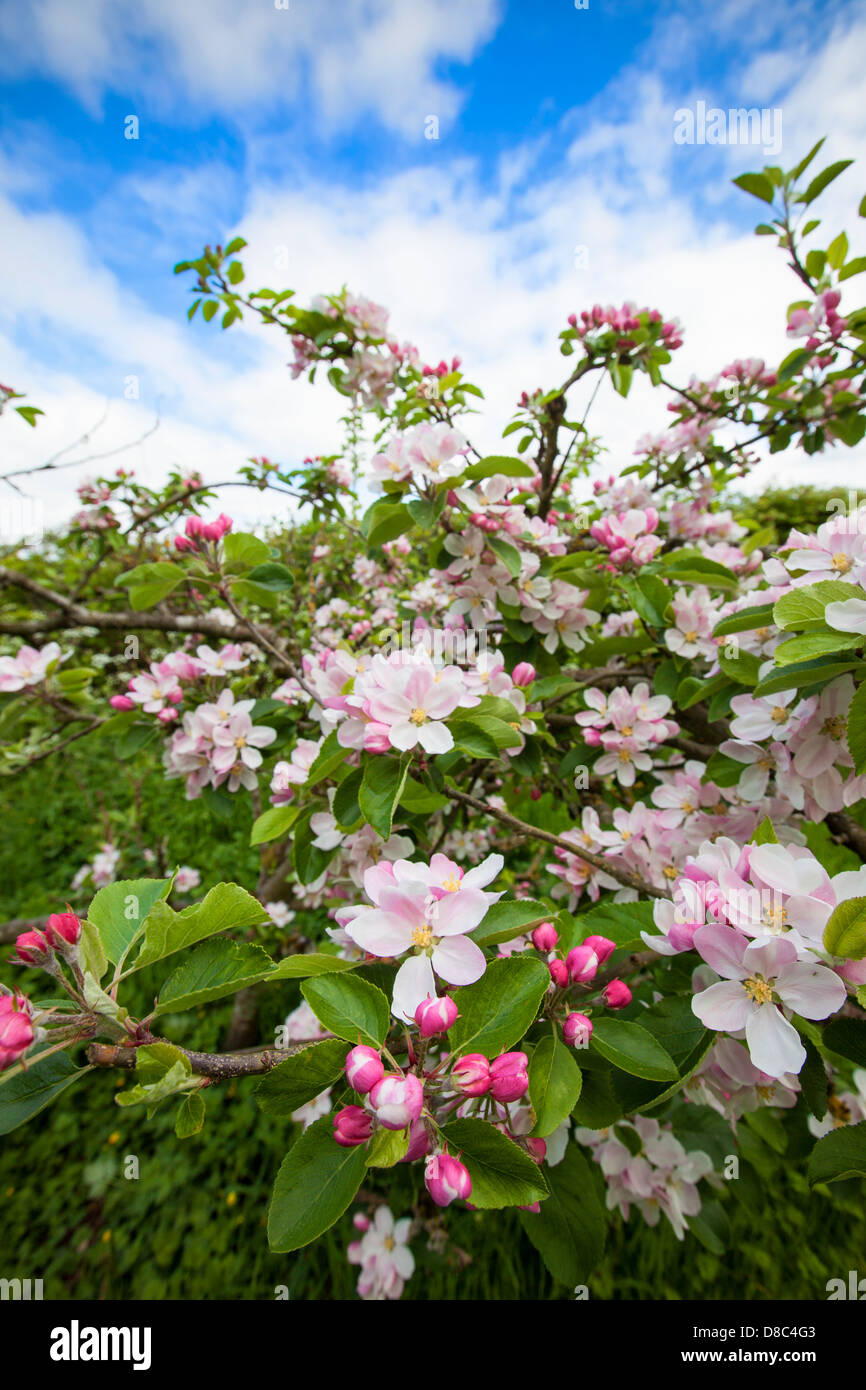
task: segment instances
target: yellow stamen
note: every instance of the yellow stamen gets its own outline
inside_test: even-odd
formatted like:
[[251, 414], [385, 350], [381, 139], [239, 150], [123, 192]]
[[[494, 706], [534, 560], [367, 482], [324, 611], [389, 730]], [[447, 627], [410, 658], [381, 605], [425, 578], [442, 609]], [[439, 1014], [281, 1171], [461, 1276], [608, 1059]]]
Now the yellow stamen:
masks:
[[760, 1005], [772, 1003], [772, 988], [768, 982], [757, 976], [753, 976], [742, 982], [743, 987], [751, 1000]]

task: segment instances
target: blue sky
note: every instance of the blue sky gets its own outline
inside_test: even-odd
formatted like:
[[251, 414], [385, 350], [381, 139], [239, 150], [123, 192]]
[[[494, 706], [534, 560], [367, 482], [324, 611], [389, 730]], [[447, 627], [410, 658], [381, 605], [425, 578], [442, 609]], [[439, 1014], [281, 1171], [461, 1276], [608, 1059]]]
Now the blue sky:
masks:
[[[492, 448], [520, 390], [558, 379], [556, 336], [567, 314], [596, 299], [650, 301], [686, 323], [685, 369], [710, 374], [730, 356], [784, 352], [784, 307], [796, 292], [771, 248], [750, 235], [759, 206], [730, 188], [731, 175], [767, 162], [759, 149], [674, 145], [673, 112], [695, 104], [776, 108], [783, 114], [781, 164], [790, 165], [823, 133], [831, 158], [864, 156], [866, 141], [862, 75], [866, 50], [866, 18], [847, 0], [641, 3], [595, 0], [579, 11], [571, 0], [290, 0], [285, 10], [270, 0], [76, 0], [0, 0], [0, 224], [7, 274], [0, 319], [0, 374], [47, 410], [34, 437], [6, 439], [17, 463], [38, 462], [89, 428], [110, 407], [98, 444], [104, 449], [139, 436], [158, 415], [160, 428], [128, 461], [150, 480], [178, 461], [224, 477], [251, 452], [290, 460], [334, 447], [339, 408], [322, 393], [288, 381], [288, 346], [249, 323], [226, 334], [185, 321], [185, 288], [170, 272], [174, 261], [239, 231], [249, 239], [248, 284], [282, 279], [303, 297], [343, 283], [390, 306], [394, 335], [416, 341], [427, 359], [459, 352], [490, 403], [474, 433]], [[626, 408], [600, 397], [596, 425], [609, 438], [611, 470], [627, 465], [638, 434], [664, 426], [663, 403], [640, 393]], [[827, 210], [857, 243], [853, 218], [864, 180], [853, 172], [834, 186]], [[40, 484], [51, 521], [70, 511], [84, 468]], [[123, 139], [128, 115], [139, 119], [139, 140]], [[790, 464], [797, 481], [817, 466], [801, 459]], [[130, 374], [141, 384], [138, 401], [123, 396]], [[844, 482], [857, 462], [849, 456], [835, 470]], [[424, 138], [432, 115], [440, 122], [438, 140]]]

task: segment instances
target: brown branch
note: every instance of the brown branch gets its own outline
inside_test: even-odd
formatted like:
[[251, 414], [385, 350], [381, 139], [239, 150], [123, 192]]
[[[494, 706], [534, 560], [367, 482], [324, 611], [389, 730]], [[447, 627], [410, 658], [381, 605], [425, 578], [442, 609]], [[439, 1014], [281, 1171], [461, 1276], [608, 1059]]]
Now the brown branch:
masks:
[[[195, 1052], [180, 1048], [189, 1061], [195, 1074], [219, 1080], [252, 1075], [259, 1075], [271, 1070], [292, 1054], [289, 1049], [261, 1049], [254, 1052], [217, 1054]], [[138, 1048], [100, 1043], [93, 1043], [87, 1049], [88, 1060], [92, 1065], [108, 1068], [135, 1069]], [[156, 1042], [165, 1040], [151, 1039]]]
[[669, 896], [627, 869], [614, 865], [609, 859], [578, 847], [560, 836], [531, 825], [508, 813], [493, 807], [475, 797], [449, 786], [445, 789], [448, 797], [466, 805], [509, 826], [524, 836], [549, 843], [564, 850], [592, 866], [608, 874], [617, 881], [644, 894], [663, 899]]
[[251, 641], [251, 634], [246, 626], [228, 626], [218, 619], [199, 616], [125, 610], [108, 612], [89, 609], [27, 577], [19, 571], [0, 566], [0, 587], [16, 586], [52, 607], [59, 609], [60, 613], [22, 622], [0, 621], [0, 632], [15, 635], [28, 636], [59, 629], [86, 627], [127, 632], [137, 629], [207, 635], [238, 641]]
[[827, 826], [834, 838], [851, 848], [866, 863], [866, 828], [845, 812], [835, 812], [827, 814], [826, 821]]

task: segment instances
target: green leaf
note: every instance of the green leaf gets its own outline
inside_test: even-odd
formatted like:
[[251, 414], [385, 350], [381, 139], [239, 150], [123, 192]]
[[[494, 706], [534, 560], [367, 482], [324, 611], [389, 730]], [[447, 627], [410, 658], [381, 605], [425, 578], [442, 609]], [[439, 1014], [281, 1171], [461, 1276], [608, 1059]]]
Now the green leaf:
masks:
[[641, 1025], [621, 1019], [601, 1018], [595, 1021], [590, 1046], [614, 1065], [629, 1074], [656, 1081], [676, 1081], [679, 1077], [678, 1069], [666, 1049]]
[[852, 1062], [859, 1067], [866, 1067], [866, 1021], [852, 1018], [836, 1018], [824, 1028], [821, 1041], [828, 1050]]
[[807, 206], [834, 180], [854, 161], [849, 159], [836, 162], [827, 167], [810, 182], [804, 195], [795, 200]]
[[433, 815], [448, 804], [448, 796], [426, 787], [411, 777], [408, 777], [399, 798], [399, 804], [411, 814]]
[[277, 593], [286, 591], [294, 587], [294, 576], [288, 567], [281, 563], [269, 562], [254, 567], [245, 578], [251, 582]]
[[5, 1081], [0, 1074], [0, 1136], [9, 1133], [45, 1108], [64, 1091], [93, 1068], [76, 1066], [66, 1052], [58, 1052], [42, 1060], [36, 1054], [29, 1057], [27, 1070], [18, 1072]]
[[277, 1253], [287, 1253], [307, 1245], [324, 1233], [347, 1209], [366, 1173], [365, 1146], [343, 1148], [333, 1138], [333, 1118], [325, 1115], [303, 1133], [284, 1158], [275, 1182], [268, 1218], [268, 1238], [271, 1250]]
[[505, 566], [512, 578], [519, 577], [521, 570], [521, 555], [517, 548], [509, 542], [495, 536], [487, 535], [486, 540], [487, 547], [493, 551]]
[[861, 667], [861, 663], [856, 660], [835, 660], [831, 658], [819, 658], [810, 661], [797, 663], [782, 668], [761, 680], [752, 693], [757, 697], [772, 694], [782, 690], [793, 689], [805, 686], [825, 684], [836, 676]]
[[855, 1125], [850, 1125], [837, 1129], [818, 1141], [809, 1159], [808, 1176], [810, 1184], [821, 1182], [831, 1182], [856, 1176], [866, 1175], [866, 1121]]
[[251, 534], [242, 532], [229, 532], [224, 537], [222, 543], [226, 568], [233, 571], [246, 569], [266, 563], [270, 560], [270, 548], [265, 542]]
[[284, 979], [304, 979], [323, 974], [338, 973], [357, 968], [358, 963], [334, 955], [315, 953], [288, 956], [279, 961], [268, 979], [273, 981]]
[[255, 1092], [256, 1099], [262, 1110], [269, 1114], [290, 1118], [295, 1111], [314, 1099], [344, 1076], [346, 1058], [349, 1051], [349, 1043], [335, 1039], [330, 1039], [305, 1048], [279, 1064], [262, 1079]]
[[776, 648], [774, 656], [776, 665], [782, 667], [853, 649], [863, 645], [864, 639], [861, 635], [829, 631], [825, 632], [812, 631], [801, 634], [785, 641]]
[[385, 840], [390, 836], [393, 817], [408, 777], [409, 757], [398, 759], [381, 754], [369, 756], [365, 762], [363, 779], [358, 795], [360, 810], [373, 829]]
[[267, 843], [279, 838], [286, 834], [298, 817], [301, 808], [296, 804], [285, 804], [270, 808], [257, 817], [252, 827], [250, 838], [250, 846]]
[[459, 1119], [446, 1126], [443, 1132], [449, 1151], [463, 1162], [469, 1171], [472, 1184], [470, 1199], [472, 1206], [480, 1210], [499, 1209], [510, 1206], [527, 1205], [548, 1197], [548, 1187], [540, 1169], [524, 1150], [487, 1122], [477, 1119]]
[[245, 930], [268, 922], [267, 912], [256, 899], [237, 884], [221, 883], [212, 888], [201, 901], [177, 913], [164, 902], [157, 902], [147, 915], [143, 944], [134, 964], [136, 970], [221, 932], [232, 930]]
[[805, 1038], [802, 1039], [806, 1052], [806, 1061], [801, 1069], [798, 1077], [805, 1102], [811, 1114], [818, 1120], [822, 1120], [827, 1112], [828, 1104], [828, 1076], [823, 1059], [815, 1046]]
[[474, 481], [497, 475], [509, 477], [530, 477], [534, 475], [535, 469], [523, 460], [515, 457], [503, 456], [486, 456], [466, 469], [463, 476], [470, 481]]
[[640, 935], [641, 931], [654, 932], [653, 904], [649, 902], [620, 904], [609, 901], [578, 915], [574, 920], [578, 934], [573, 941], [565, 937], [562, 943], [569, 948], [581, 942], [591, 935], [602, 935], [615, 942], [618, 948], [644, 950], [645, 946]]
[[863, 959], [866, 954], [866, 897], [856, 897], [842, 901], [833, 911], [825, 927], [823, 937], [824, 947], [831, 955], [854, 960]]
[[547, 966], [537, 958], [516, 956], [492, 961], [480, 979], [473, 984], [461, 987], [453, 993], [460, 1013], [449, 1033], [450, 1046], [454, 1054], [471, 1051], [493, 1058], [523, 1037], [535, 1018], [550, 981]]
[[791, 177], [794, 182], [799, 179], [805, 170], [815, 157], [825, 142], [826, 137], [822, 137], [812, 148], [809, 152], [791, 171]]
[[366, 1166], [377, 1168], [391, 1168], [403, 1159], [408, 1151], [410, 1139], [410, 1132], [408, 1126], [405, 1130], [397, 1131], [389, 1130], [383, 1127], [376, 1132], [367, 1148]]
[[203, 1127], [206, 1116], [205, 1102], [200, 1090], [188, 1093], [182, 1102], [175, 1120], [175, 1134], [177, 1138], [182, 1139], [191, 1137], [199, 1133]]
[[529, 1096], [535, 1115], [535, 1123], [531, 1133], [536, 1136], [547, 1137], [568, 1117], [579, 1099], [582, 1083], [582, 1076], [571, 1049], [553, 1035], [546, 1035], [537, 1045], [532, 1054], [529, 1067]]
[[247, 602], [256, 604], [269, 610], [275, 609], [278, 604], [278, 595], [270, 588], [256, 583], [246, 578], [234, 578], [231, 582], [233, 596], [237, 600], [243, 600]]
[[149, 914], [156, 904], [167, 897], [172, 885], [172, 879], [140, 879], [136, 880], [119, 880], [99, 890], [94, 897], [88, 911], [88, 919], [98, 931], [107, 959], [116, 965], [122, 960], [129, 948], [143, 931]]
[[770, 818], [765, 816], [756, 829], [751, 839], [750, 843], [757, 845], [761, 845], [771, 843], [778, 843], [778, 839], [774, 827]]
[[519, 1220], [528, 1238], [540, 1254], [552, 1276], [572, 1290], [578, 1285], [586, 1282], [603, 1255], [606, 1231], [605, 1215], [597, 1194], [589, 1165], [576, 1144], [569, 1143], [564, 1159], [558, 1164], [545, 1170], [550, 1191], [549, 1197], [542, 1203], [538, 1213], [519, 1212]]
[[390, 1024], [390, 1007], [386, 995], [377, 987], [354, 975], [336, 974], [308, 980], [301, 986], [302, 994], [325, 1029], [354, 1044], [360, 1043], [379, 1048], [384, 1044]]
[[395, 539], [412, 528], [415, 523], [411, 513], [404, 504], [377, 500], [362, 518], [361, 528], [369, 547], [377, 547]]
[[727, 656], [725, 645], [720, 645], [718, 649], [718, 660], [723, 671], [733, 680], [741, 684], [751, 687], [757, 684], [761, 662], [757, 657], [743, 649], [735, 648], [736, 655]]
[[128, 588], [130, 593], [130, 605], [134, 611], [140, 611], [154, 605], [169, 595], [185, 579], [185, 571], [180, 567], [170, 562], [154, 562], [140, 565], [120, 575], [116, 581], [119, 586]]
[[493, 904], [478, 927], [470, 934], [473, 941], [482, 946], [492, 946], [504, 943], [530, 931], [536, 926], [551, 919], [554, 914], [543, 903], [530, 899], [514, 899]]
[[221, 936], [200, 943], [169, 976], [159, 992], [156, 1014], [181, 1013], [238, 991], [263, 979], [273, 971], [274, 963], [263, 949], [246, 942], [236, 942]]
[[766, 175], [755, 172], [749, 172], [732, 179], [733, 183], [748, 193], [772, 205], [775, 195], [775, 191], [772, 182]]
[[773, 619], [777, 626], [784, 630], [795, 628], [803, 630], [813, 629], [817, 630], [826, 629], [824, 614], [826, 606], [832, 602], [840, 602], [855, 596], [857, 591], [849, 584], [839, 580], [825, 580], [817, 583], [792, 589], [777, 600], [773, 608]]
[[351, 750], [345, 748], [339, 743], [336, 729], [327, 736], [310, 768], [305, 786], [309, 788], [314, 787], [320, 781], [329, 776], [351, 756]]

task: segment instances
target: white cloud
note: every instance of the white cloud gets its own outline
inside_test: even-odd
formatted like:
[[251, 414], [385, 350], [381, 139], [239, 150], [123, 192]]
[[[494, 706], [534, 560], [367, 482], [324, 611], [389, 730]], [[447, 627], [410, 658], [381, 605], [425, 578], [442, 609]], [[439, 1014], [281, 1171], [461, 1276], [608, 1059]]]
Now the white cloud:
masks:
[[[580, 136], [573, 117], [546, 139], [508, 149], [493, 180], [444, 141], [436, 159], [356, 188], [308, 175], [279, 183], [256, 177], [238, 227], [212, 226], [212, 238], [240, 231], [249, 239], [247, 284], [272, 283], [278, 275], [296, 289], [300, 301], [344, 283], [390, 306], [394, 336], [417, 342], [427, 361], [460, 353], [466, 371], [486, 392], [485, 412], [467, 427], [478, 447], [494, 451], [520, 391], [563, 381], [568, 369], [556, 341], [569, 313], [595, 301], [638, 300], [683, 320], [687, 335], [670, 373], [680, 383], [691, 372], [709, 376], [733, 357], [759, 355], [774, 363], [788, 351], [784, 310], [799, 290], [770, 238], [755, 238], [733, 223], [729, 200], [706, 216], [710, 190], [753, 162], [741, 147], [692, 150], [688, 178], [671, 139], [671, 113], [681, 98], [661, 75], [647, 74], [624, 89], [619, 82], [582, 114]], [[342, 403], [322, 384], [291, 383], [286, 366], [289, 342], [253, 322], [207, 333], [157, 313], [97, 261], [85, 234], [65, 216], [20, 211], [11, 201], [0, 208], [7, 262], [15, 267], [0, 306], [0, 340], [4, 377], [49, 411], [35, 432], [4, 420], [6, 440], [24, 463], [40, 461], [84, 430], [100, 413], [104, 394], [115, 399], [103, 448], [141, 434], [158, 408], [163, 424], [132, 461], [145, 480], [157, 481], [171, 462], [199, 468], [209, 480], [228, 477], [247, 455], [265, 453], [288, 464], [336, 449]], [[785, 158], [790, 164], [834, 120], [827, 158], [866, 154], [866, 125], [859, 95], [866, 26], [834, 31], [816, 56], [792, 47], [776, 70], [795, 74], [780, 97], [785, 111]], [[202, 219], [203, 193], [219, 171], [201, 167], [181, 181], [132, 175], [107, 192], [101, 211], [121, 236], [125, 206], [131, 223], [142, 206], [165, 217], [164, 241]], [[638, 436], [666, 428], [665, 398], [639, 380], [627, 403], [603, 389], [588, 423], [609, 447], [604, 467], [616, 471], [627, 464]], [[789, 453], [759, 465], [749, 486], [775, 478], [856, 483], [864, 452], [839, 449], [816, 460]], [[855, 239], [857, 188], [849, 175], [829, 191], [828, 237], [838, 215]], [[59, 474], [36, 483], [54, 521], [74, 508], [71, 474]], [[237, 493], [230, 502], [240, 519], [269, 518], [272, 504], [254, 494]], [[141, 375], [140, 403], [122, 401], [123, 379], [131, 372]], [[275, 250], [287, 247], [290, 272], [277, 272]], [[576, 245], [588, 247], [588, 268], [575, 267]], [[262, 168], [255, 140], [248, 147], [250, 167]]]
[[438, 78], [433, 68], [440, 60], [467, 63], [498, 26], [500, 0], [297, 0], [279, 8], [276, 0], [164, 0], [120, 4], [112, 0], [34, 0], [4, 0], [0, 7], [0, 67], [17, 77], [30, 70], [60, 81], [94, 112], [107, 91], [130, 93], [136, 113], [182, 115], [187, 109], [235, 113], [295, 103], [326, 128], [356, 124], [370, 114], [410, 138], [422, 139], [424, 117], [433, 112], [444, 122], [457, 112], [460, 96], [454, 84]]

